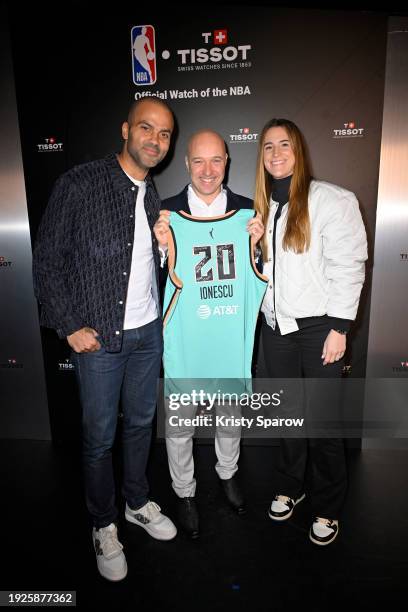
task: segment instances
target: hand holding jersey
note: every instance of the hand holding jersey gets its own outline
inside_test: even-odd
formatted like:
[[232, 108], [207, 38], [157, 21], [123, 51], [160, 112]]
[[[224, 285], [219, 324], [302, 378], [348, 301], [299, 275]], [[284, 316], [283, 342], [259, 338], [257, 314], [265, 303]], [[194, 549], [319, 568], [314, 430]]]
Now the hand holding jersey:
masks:
[[160, 213], [159, 218], [156, 222], [153, 229], [154, 233], [159, 245], [162, 249], [166, 249], [168, 242], [168, 237], [170, 222], [170, 211], [166, 210], [161, 210]]
[[[160, 247], [166, 250], [168, 243], [168, 236], [170, 224], [170, 211], [164, 209], [160, 211], [160, 215], [154, 227], [154, 232]], [[253, 248], [255, 249], [256, 245], [262, 237], [264, 233], [264, 226], [261, 217], [258, 212], [255, 216], [251, 217], [247, 225], [247, 231], [253, 239]]]

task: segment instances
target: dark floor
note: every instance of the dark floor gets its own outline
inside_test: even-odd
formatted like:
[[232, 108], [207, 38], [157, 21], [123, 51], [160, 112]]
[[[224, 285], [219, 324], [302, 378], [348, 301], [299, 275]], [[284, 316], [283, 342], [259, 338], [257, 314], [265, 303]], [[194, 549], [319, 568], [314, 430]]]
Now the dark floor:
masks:
[[[197, 493], [200, 505], [202, 533], [200, 540], [192, 542], [179, 535], [169, 543], [154, 540], [138, 527], [121, 520], [119, 524], [120, 538], [125, 547], [129, 570], [127, 578], [120, 583], [110, 583], [98, 575], [87, 517], [83, 504], [79, 449], [54, 446], [47, 442], [2, 440], [0, 444], [0, 468], [3, 497], [2, 501], [1, 590], [77, 590], [77, 608], [86, 610], [167, 611], [241, 610], [290, 612], [302, 607], [313, 612], [322, 610], [376, 610], [405, 609], [408, 595], [408, 490], [407, 483], [408, 451], [349, 450], [349, 494], [337, 542], [325, 548], [312, 545], [307, 536], [310, 519], [308, 504], [304, 502], [297, 508], [295, 516], [286, 524], [273, 524], [266, 513], [272, 494], [277, 447], [244, 446], [239, 470], [249, 503], [249, 511], [245, 518], [236, 517], [225, 505], [218, 488], [213, 447], [200, 445], [195, 450], [199, 486]], [[171, 489], [164, 444], [155, 443], [149, 467], [151, 496], [170, 517], [174, 517], [175, 499]]]

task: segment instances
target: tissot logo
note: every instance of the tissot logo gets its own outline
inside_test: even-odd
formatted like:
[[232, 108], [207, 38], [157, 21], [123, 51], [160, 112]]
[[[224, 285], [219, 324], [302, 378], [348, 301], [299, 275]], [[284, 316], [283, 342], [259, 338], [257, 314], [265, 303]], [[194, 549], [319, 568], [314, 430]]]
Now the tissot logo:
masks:
[[58, 365], [58, 370], [62, 372], [67, 372], [76, 370], [74, 364], [69, 360], [71, 359], [66, 358], [63, 362], [59, 362]]
[[7, 268], [12, 266], [12, 261], [8, 260], [7, 259], [6, 257], [2, 256], [0, 256], [0, 268]]
[[21, 369], [23, 368], [23, 364], [18, 362], [19, 361], [15, 358], [13, 357], [9, 357], [6, 362], [0, 363], [0, 368], [3, 369]]
[[403, 261], [408, 261], [408, 253], [400, 253], [400, 260]]
[[348, 375], [351, 374], [352, 370], [352, 366], [350, 365], [344, 365], [342, 372], [344, 375]]
[[404, 372], [408, 373], [408, 360], [400, 361], [399, 365], [392, 368], [393, 372]]
[[357, 127], [355, 121], [351, 121], [343, 124], [342, 128], [338, 129], [333, 129], [333, 138], [337, 139], [363, 137], [364, 135], [364, 128]]
[[214, 33], [213, 39], [215, 44], [220, 45], [224, 45], [228, 43], [228, 34], [226, 29], [222, 30], [215, 30]]
[[246, 143], [250, 142], [255, 143], [258, 141], [258, 133], [254, 133], [247, 127], [237, 129], [237, 133], [229, 135], [229, 143], [232, 144], [242, 143]]
[[[237, 60], [243, 61], [247, 60], [249, 51], [251, 50], [251, 45], [241, 45], [235, 46], [229, 45], [222, 48], [217, 46], [213, 46], [209, 48], [187, 49], [180, 49], [176, 51], [183, 65], [190, 64], [213, 62], [220, 62], [223, 60], [226, 62], [233, 62]], [[215, 30], [216, 38], [212, 33], [205, 32], [201, 34], [205, 44], [225, 45], [224, 40], [221, 44], [219, 39], [227, 38], [227, 30]]]
[[[252, 45], [246, 43], [241, 45], [241, 41], [237, 41], [235, 35], [225, 28], [220, 28], [207, 32], [201, 32], [200, 45], [195, 48], [190, 48], [176, 49], [175, 54], [179, 64], [178, 71], [194, 70], [217, 69], [242, 68], [247, 68], [251, 66], [250, 55], [252, 49]], [[172, 55], [171, 50], [165, 49], [161, 55], [164, 60], [168, 60]]]
[[59, 152], [63, 151], [63, 143], [61, 142], [57, 142], [57, 140], [54, 136], [49, 138], [45, 138], [43, 143], [37, 144], [37, 151], [40, 152]]

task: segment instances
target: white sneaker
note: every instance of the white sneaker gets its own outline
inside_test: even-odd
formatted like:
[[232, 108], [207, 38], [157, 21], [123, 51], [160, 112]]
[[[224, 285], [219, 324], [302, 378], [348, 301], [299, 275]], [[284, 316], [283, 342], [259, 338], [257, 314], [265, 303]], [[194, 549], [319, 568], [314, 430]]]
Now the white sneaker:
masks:
[[327, 519], [320, 517], [316, 517], [310, 529], [309, 534], [311, 541], [318, 545], [326, 545], [331, 543], [336, 538], [338, 534], [339, 528], [338, 520], [333, 520]]
[[305, 494], [301, 495], [298, 499], [294, 499], [287, 496], [278, 494], [275, 497], [268, 512], [269, 517], [273, 520], [277, 521], [281, 521], [289, 519], [293, 513], [295, 506], [305, 498]]
[[124, 579], [127, 574], [127, 565], [125, 556], [122, 551], [123, 547], [117, 538], [117, 529], [114, 523], [111, 524], [98, 530], [94, 528], [92, 534], [98, 569], [101, 575], [105, 578], [112, 581], [118, 581]]
[[144, 506], [136, 510], [132, 510], [126, 503], [125, 518], [129, 521], [143, 528], [154, 538], [160, 540], [171, 540], [176, 536], [177, 532], [176, 527], [171, 520], [160, 512], [161, 508], [154, 502], [148, 501]]

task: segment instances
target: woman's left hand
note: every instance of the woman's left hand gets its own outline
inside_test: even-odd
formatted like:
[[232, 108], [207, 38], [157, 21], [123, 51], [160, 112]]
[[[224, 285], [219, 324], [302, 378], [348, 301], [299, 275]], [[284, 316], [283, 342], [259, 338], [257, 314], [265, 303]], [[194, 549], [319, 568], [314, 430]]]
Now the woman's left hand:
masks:
[[340, 360], [344, 356], [346, 348], [346, 335], [338, 333], [334, 330], [331, 330], [328, 335], [324, 343], [323, 349], [322, 353], [323, 365], [327, 365], [329, 363], [333, 363]]

